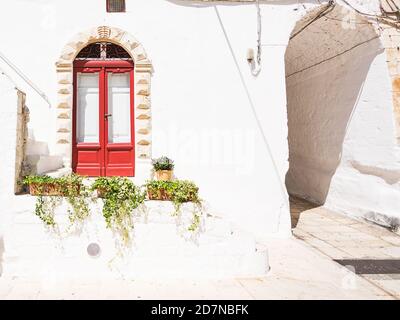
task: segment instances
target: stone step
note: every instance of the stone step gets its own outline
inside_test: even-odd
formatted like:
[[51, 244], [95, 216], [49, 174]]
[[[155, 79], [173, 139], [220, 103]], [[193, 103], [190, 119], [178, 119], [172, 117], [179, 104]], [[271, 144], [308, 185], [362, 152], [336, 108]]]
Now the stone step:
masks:
[[[257, 247], [254, 238], [244, 233], [236, 231], [228, 236], [209, 235], [207, 231], [199, 235], [197, 240], [187, 239], [178, 234], [177, 228], [174, 224], [136, 223], [133, 235], [134, 242], [129, 251], [137, 256], [145, 257], [158, 256], [171, 256], [184, 255], [188, 256], [205, 255], [209, 256], [226, 255], [237, 255], [255, 252]], [[94, 223], [90, 221], [84, 227], [85, 231], [81, 234], [64, 234], [62, 238], [51, 232], [47, 232], [39, 219], [32, 214], [32, 223], [27, 223], [15, 225], [6, 232], [6, 247], [8, 252], [13, 252], [18, 256], [29, 258], [33, 257], [44, 258], [50, 254], [57, 254], [57, 250], [62, 249], [62, 254], [68, 256], [80, 255], [79, 252], [86, 254], [87, 245], [92, 242], [99, 244], [103, 254], [111, 258], [117, 254], [115, 247], [115, 238], [110, 230], [106, 229], [103, 221]], [[65, 229], [67, 225], [60, 225], [60, 228]], [[21, 234], [26, 235], [21, 238]]]
[[195, 255], [155, 256], [147, 256], [147, 257], [132, 255], [123, 259], [110, 260], [103, 256], [99, 258], [92, 258], [86, 255], [71, 257], [63, 255], [38, 258], [24, 259], [22, 264], [20, 260], [8, 261], [4, 268], [4, 278], [15, 277], [32, 281], [42, 278], [46, 281], [54, 275], [59, 275], [61, 280], [72, 280], [87, 279], [91, 277], [116, 278], [120, 277], [133, 280], [138, 279], [163, 279], [167, 278], [198, 279], [215, 279], [241, 277], [260, 277], [265, 276], [269, 269], [267, 250], [257, 250], [256, 252], [239, 255], [216, 255], [212, 256], [199, 254]]
[[49, 155], [49, 151], [48, 144], [49, 143], [41, 141], [37, 141], [28, 138], [26, 146], [26, 155]]
[[[116, 239], [111, 230], [107, 229], [101, 213], [101, 201], [92, 204], [92, 215], [85, 223], [80, 233], [74, 233], [60, 237], [52, 232], [48, 232], [39, 219], [33, 215], [34, 206], [27, 212], [18, 214], [11, 225], [5, 230], [4, 239], [5, 250], [4, 261], [4, 273], [10, 276], [17, 276], [25, 278], [40, 277], [43, 270], [62, 273], [64, 277], [90, 277], [94, 272], [109, 277], [120, 276], [133, 279], [142, 278], [163, 278], [167, 277], [180, 278], [211, 278], [261, 276], [265, 275], [268, 269], [268, 260], [267, 249], [258, 247], [254, 238], [249, 234], [237, 228], [232, 228], [230, 223], [223, 219], [207, 215], [200, 233], [194, 235], [186, 231], [185, 227], [176, 225], [176, 217], [171, 216], [172, 203], [147, 203], [149, 210], [146, 219], [142, 218], [135, 224], [133, 245], [124, 251], [125, 259], [116, 258], [119, 252], [116, 248]], [[67, 206], [64, 202], [57, 210], [56, 218], [61, 230], [65, 230], [68, 224]], [[97, 243], [102, 251], [98, 257], [91, 257], [87, 252], [87, 246], [92, 243]], [[182, 219], [191, 217], [193, 204], [183, 204], [182, 209]], [[192, 237], [184, 236], [188, 234]]]
[[28, 155], [26, 158], [27, 162], [31, 167], [31, 172], [35, 173], [36, 174], [44, 174], [48, 172], [54, 171], [58, 169], [63, 167], [63, 163], [62, 158], [61, 156], [49, 155]]

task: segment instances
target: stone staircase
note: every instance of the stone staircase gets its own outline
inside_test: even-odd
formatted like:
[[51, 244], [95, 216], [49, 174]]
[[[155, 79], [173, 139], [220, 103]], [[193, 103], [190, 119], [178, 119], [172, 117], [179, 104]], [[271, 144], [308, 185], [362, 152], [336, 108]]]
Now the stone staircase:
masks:
[[31, 173], [36, 174], [44, 174], [53, 171], [55, 171], [63, 167], [62, 157], [57, 155], [53, 155], [49, 154], [48, 143], [41, 141], [37, 141], [32, 138], [33, 134], [29, 131], [29, 137], [27, 141], [26, 150], [26, 163], [29, 167]]
[[[34, 207], [33, 197], [25, 196], [31, 198], [26, 200], [31, 202], [31, 210], [18, 214], [4, 236], [5, 252], [4, 277], [40, 278], [44, 281], [58, 281], [58, 279], [69, 279], [73, 282], [99, 278], [150, 279], [180, 278], [193, 279], [203, 278], [212, 279], [264, 276], [269, 270], [267, 249], [258, 245], [253, 237], [219, 217], [208, 215], [203, 219], [202, 230], [196, 237], [186, 237], [178, 232], [175, 218], [170, 215], [174, 207], [171, 202], [147, 201], [148, 212], [147, 217], [141, 219], [135, 224], [134, 235], [134, 243], [125, 253], [124, 258], [118, 258], [115, 243], [115, 238], [110, 230], [106, 228], [101, 212], [101, 203], [94, 204], [93, 213], [84, 226], [82, 232], [73, 234], [60, 238], [46, 231], [41, 222], [33, 213]], [[61, 229], [67, 226], [67, 206], [62, 204], [57, 213], [57, 219]], [[97, 257], [90, 256], [87, 251], [87, 246], [92, 243], [98, 244], [101, 250]], [[191, 204], [185, 204], [183, 208], [183, 216], [191, 214]]]

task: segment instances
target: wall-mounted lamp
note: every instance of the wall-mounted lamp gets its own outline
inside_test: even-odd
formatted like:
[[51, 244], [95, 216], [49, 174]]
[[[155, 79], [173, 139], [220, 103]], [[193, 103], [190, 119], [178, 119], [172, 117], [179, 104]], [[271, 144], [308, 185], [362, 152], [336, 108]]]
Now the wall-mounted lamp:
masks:
[[251, 74], [252, 72], [253, 76], [257, 76], [260, 73], [261, 69], [261, 64], [260, 53], [257, 53], [257, 59], [255, 58], [255, 54], [254, 49], [251, 48], [247, 50], [247, 61], [251, 70]]
[[254, 51], [251, 47], [249, 50], [248, 48], [247, 55], [247, 60], [250, 65], [254, 63]]

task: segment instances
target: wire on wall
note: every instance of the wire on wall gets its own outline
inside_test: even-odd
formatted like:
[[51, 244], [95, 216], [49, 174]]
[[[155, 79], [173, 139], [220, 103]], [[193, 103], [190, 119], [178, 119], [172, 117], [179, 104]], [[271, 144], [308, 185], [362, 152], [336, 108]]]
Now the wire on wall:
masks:
[[299, 30], [294, 33], [290, 36], [290, 40], [294, 38], [302, 32], [312, 24], [329, 13], [330, 12], [335, 8], [336, 4], [333, 0], [330, 0], [326, 6], [320, 10], [314, 18], [313, 18], [305, 25]]
[[256, 63], [253, 58], [254, 57], [249, 57], [248, 60], [249, 63], [251, 68], [251, 72], [253, 76], [258, 76], [258, 75], [261, 71], [261, 63], [262, 45], [261, 41], [262, 37], [262, 29], [261, 14], [261, 10], [259, 2], [259, 0], [256, 0], [257, 16], [257, 50]]
[[[352, 9], [357, 13], [367, 18], [373, 19], [379, 22], [387, 24], [395, 28], [400, 29], [400, 23], [399, 16], [396, 18], [390, 17], [386, 15], [379, 15], [366, 13], [359, 10], [352, 5], [346, 0], [340, 0], [345, 4]], [[318, 12], [316, 16], [312, 19], [304, 26], [299, 30], [294, 33], [290, 36], [290, 40], [297, 36], [312, 24], [321, 18], [324, 17], [328, 19], [333, 19], [326, 15], [331, 12], [335, 7], [337, 3], [335, 0], [329, 0], [328, 4]]]

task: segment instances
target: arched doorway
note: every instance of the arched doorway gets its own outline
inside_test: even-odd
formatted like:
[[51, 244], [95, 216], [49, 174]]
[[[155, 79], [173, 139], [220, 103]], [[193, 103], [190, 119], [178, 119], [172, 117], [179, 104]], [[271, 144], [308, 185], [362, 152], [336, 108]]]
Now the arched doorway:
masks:
[[109, 42], [103, 41], [93, 43], [82, 49], [74, 60], [73, 127], [73, 137], [72, 170], [78, 174], [90, 176], [134, 176], [135, 168], [135, 141], [134, 118], [134, 61], [122, 47]]
[[[382, 162], [379, 156], [370, 154], [373, 149], [379, 152], [389, 147], [389, 132], [383, 133], [380, 128], [389, 128], [392, 113], [386, 58], [377, 29], [367, 19], [344, 7], [331, 3], [310, 11], [297, 23], [291, 35], [285, 57], [288, 120], [289, 166], [286, 178], [286, 186], [289, 194], [299, 199], [304, 199], [316, 205], [329, 204], [330, 208], [354, 214], [360, 210], [369, 209], [367, 203], [375, 196], [368, 193], [367, 183], [361, 189], [363, 178], [356, 162]], [[295, 224], [298, 217], [292, 217]]]
[[[58, 93], [56, 116], [56, 150], [63, 158], [63, 174], [74, 170], [89, 175], [117, 175], [136, 176], [141, 175], [144, 180], [150, 163], [152, 149], [151, 112], [151, 77], [153, 70], [152, 64], [140, 42], [127, 32], [117, 28], [105, 26], [101, 26], [78, 34], [70, 40], [64, 48], [56, 64]], [[86, 123], [74, 118], [75, 107], [78, 89], [89, 91], [98, 91], [97, 96], [99, 100], [98, 116], [95, 111], [94, 103], [86, 109], [89, 114], [93, 113], [99, 120]], [[115, 99], [126, 99], [130, 95], [130, 130], [127, 129], [128, 122], [123, 113], [108, 115], [104, 102], [108, 102], [108, 88], [105, 84], [106, 79], [110, 81], [115, 94], [119, 90], [120, 96], [116, 95]], [[106, 155], [101, 159], [103, 153], [95, 150], [102, 150], [101, 138], [106, 136], [114, 141], [110, 146], [113, 152], [108, 159]], [[81, 149], [84, 165], [80, 166], [79, 143], [92, 143], [97, 131], [99, 136], [97, 146], [86, 145], [87, 150]], [[129, 156], [126, 149], [118, 150], [128, 140], [128, 130], [131, 136]], [[108, 128], [111, 119], [118, 121], [119, 116], [122, 124], [116, 123], [118, 128], [112, 127]], [[78, 124], [85, 124], [88, 131], [78, 131]], [[121, 91], [127, 91], [128, 73], [130, 82], [129, 93]], [[99, 83], [97, 88], [93, 84], [96, 80], [99, 76]], [[95, 94], [89, 96], [96, 101]], [[88, 141], [77, 141], [78, 137]], [[101, 118], [109, 123], [100, 122]], [[86, 78], [80, 82], [78, 78]], [[100, 72], [97, 68], [104, 70]]]

